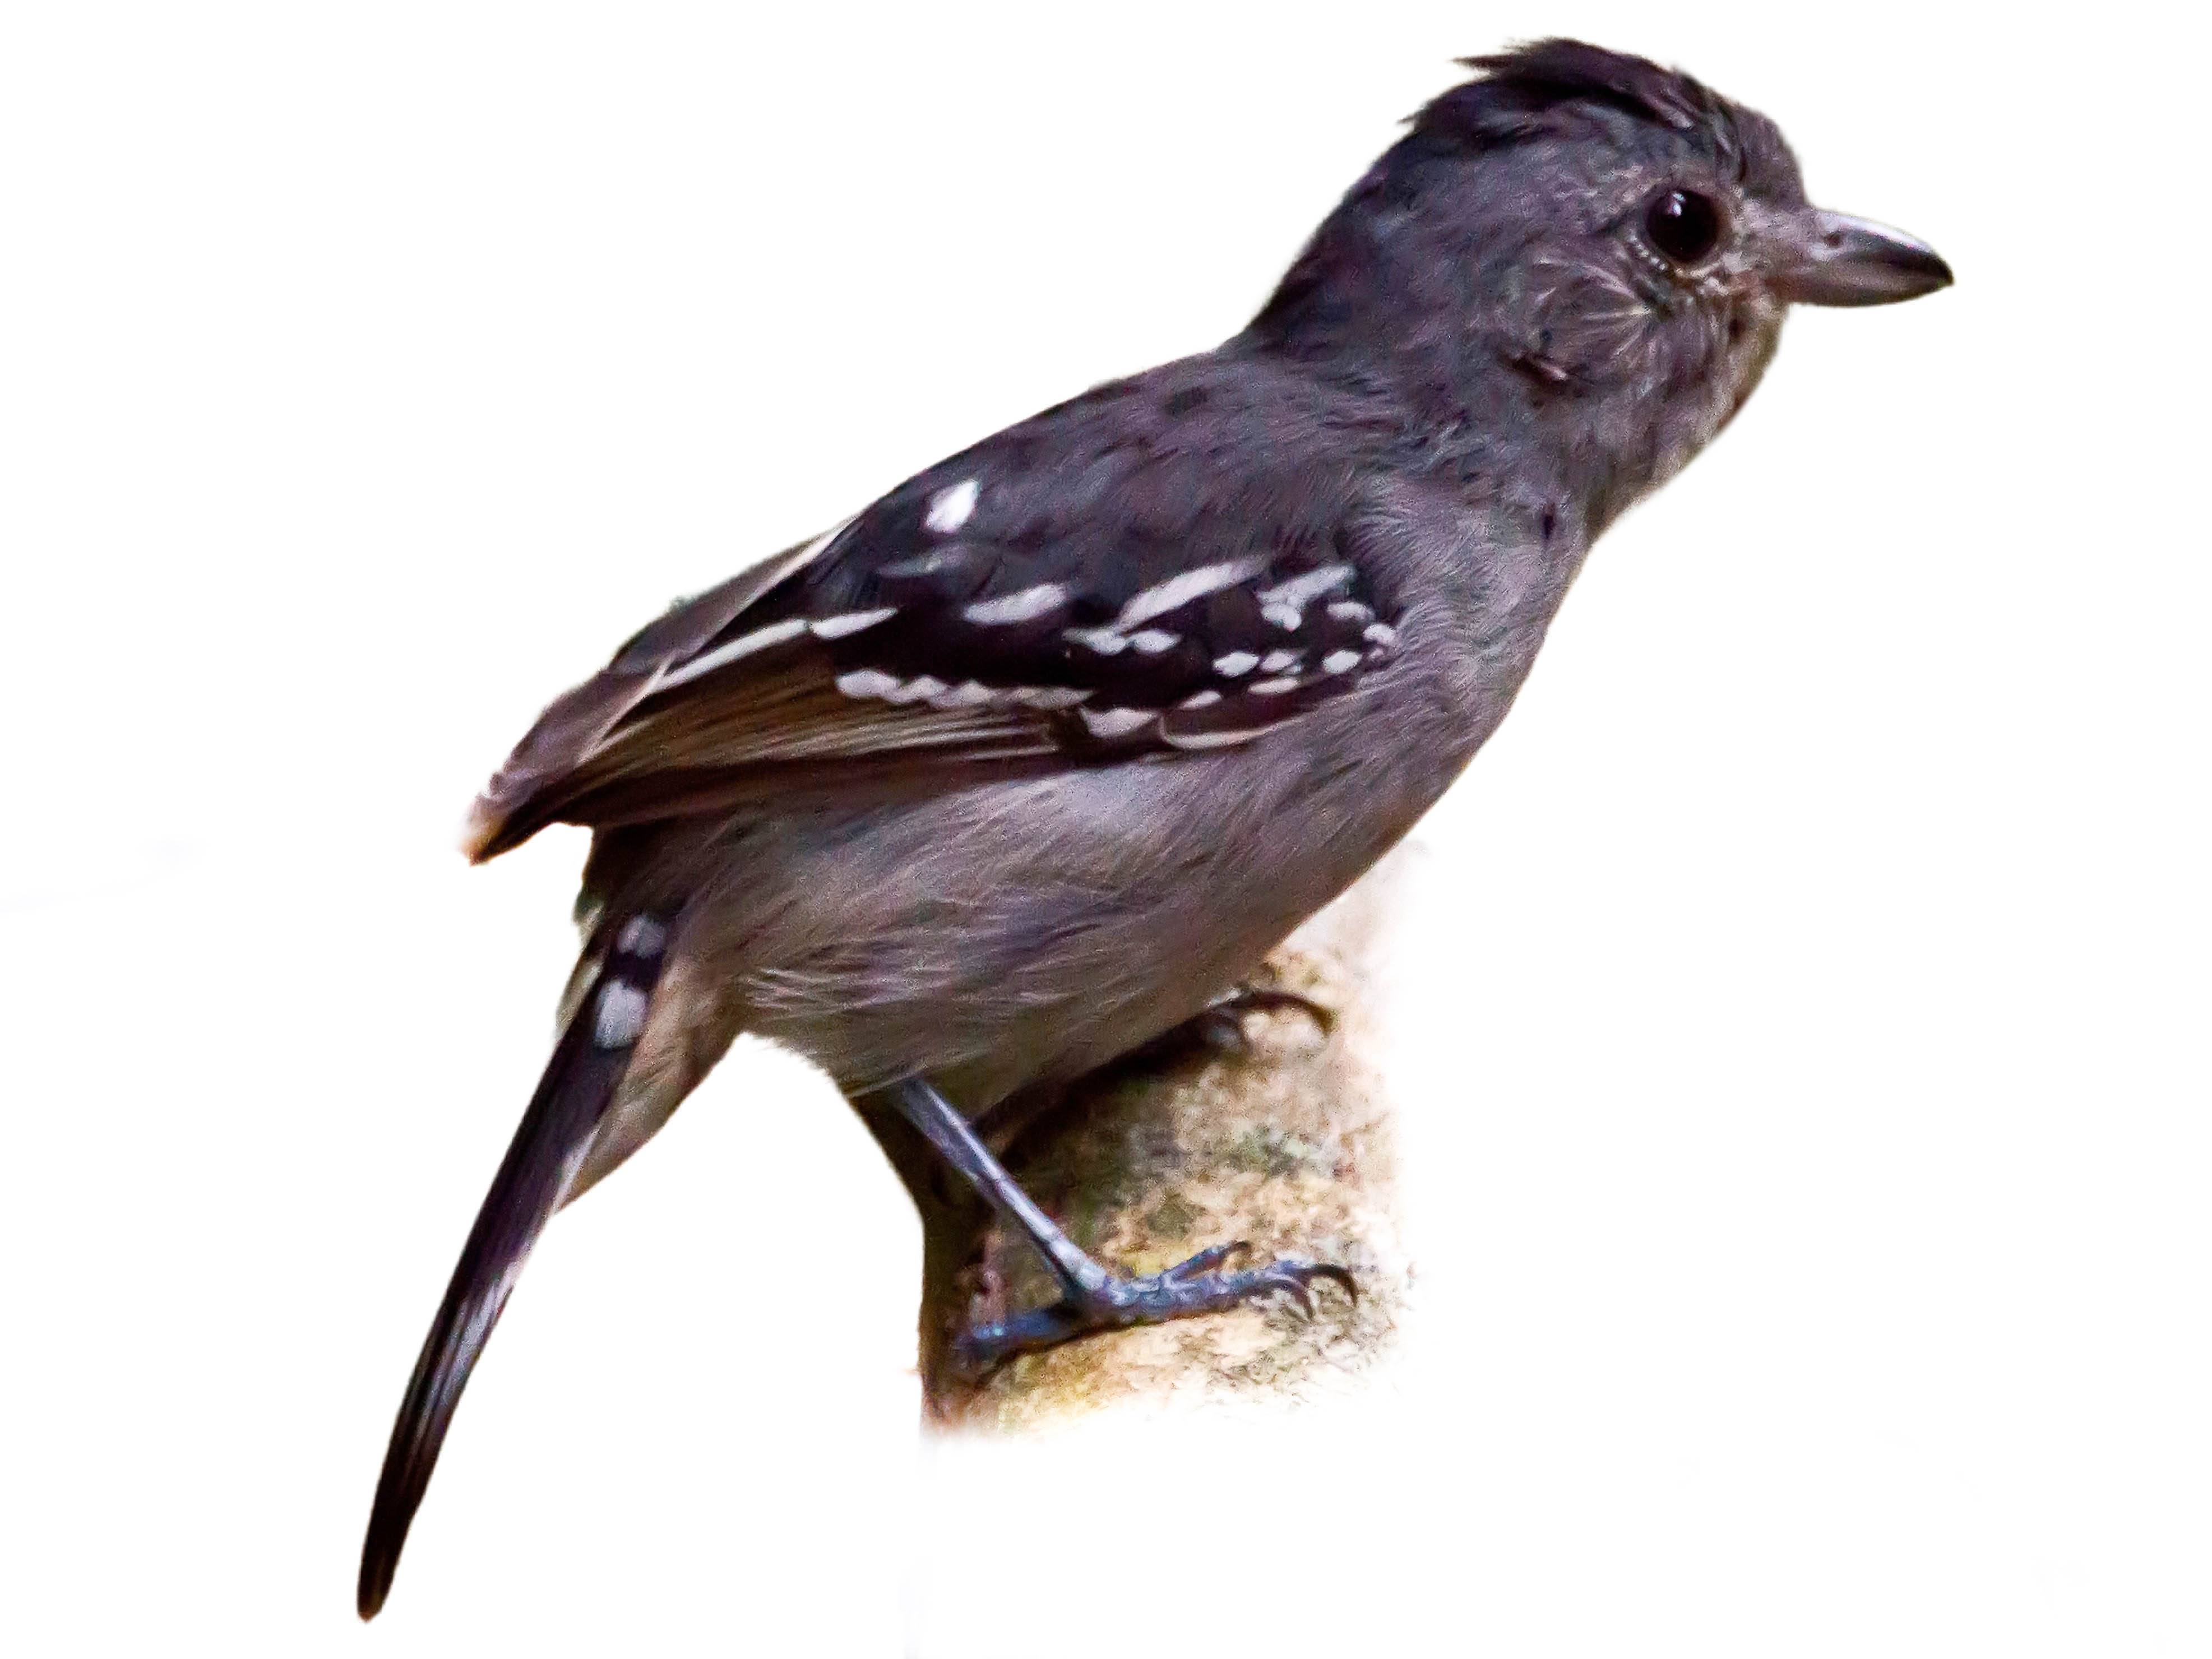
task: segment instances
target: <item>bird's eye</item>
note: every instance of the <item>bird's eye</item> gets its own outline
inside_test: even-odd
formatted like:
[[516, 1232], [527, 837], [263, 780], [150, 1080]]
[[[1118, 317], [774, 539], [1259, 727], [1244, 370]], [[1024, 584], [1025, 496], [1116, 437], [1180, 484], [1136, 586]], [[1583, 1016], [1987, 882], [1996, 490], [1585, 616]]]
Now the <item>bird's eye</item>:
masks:
[[1711, 253], [1721, 237], [1721, 218], [1718, 208], [1710, 198], [1697, 192], [1677, 188], [1662, 191], [1651, 204], [1645, 213], [1644, 231], [1652, 245], [1669, 259], [1684, 265], [1694, 264]]

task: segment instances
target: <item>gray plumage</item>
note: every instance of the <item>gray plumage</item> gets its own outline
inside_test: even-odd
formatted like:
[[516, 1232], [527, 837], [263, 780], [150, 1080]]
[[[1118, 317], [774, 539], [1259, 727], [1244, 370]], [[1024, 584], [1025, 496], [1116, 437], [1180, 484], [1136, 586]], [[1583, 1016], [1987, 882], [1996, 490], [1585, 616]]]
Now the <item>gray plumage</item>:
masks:
[[1912, 240], [1808, 206], [1792, 155], [1771, 121], [1644, 61], [1556, 40], [1493, 58], [1422, 112], [1324, 223], [1252, 325], [1213, 351], [1104, 386], [1000, 433], [898, 487], [837, 531], [676, 608], [546, 712], [477, 802], [468, 846], [489, 858], [555, 821], [594, 826], [569, 1031], [539, 1093], [559, 1105], [567, 1064], [585, 1109], [533, 1111], [509, 1163], [554, 1175], [485, 1209], [402, 1413], [362, 1566], [363, 1614], [378, 1606], [460, 1385], [539, 1226], [647, 1140], [741, 1031], [757, 1031], [815, 1060], [849, 1095], [930, 1085], [975, 1120], [1012, 1097], [1073, 1080], [1196, 1014], [1401, 838], [1504, 718], [1591, 542], [1625, 507], [1674, 472], [1736, 413], [1768, 363], [1789, 302], [1870, 303], [1941, 287], [1949, 273]]

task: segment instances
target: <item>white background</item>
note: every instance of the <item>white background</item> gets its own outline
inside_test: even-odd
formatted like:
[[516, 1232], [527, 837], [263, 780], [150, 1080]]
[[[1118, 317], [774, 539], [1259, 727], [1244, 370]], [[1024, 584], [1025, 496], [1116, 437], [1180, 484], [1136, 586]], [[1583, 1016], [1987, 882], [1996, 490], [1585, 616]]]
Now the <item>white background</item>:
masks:
[[[9, 714], [0, 854], [7, 1182], [0, 1208], [0, 1641], [23, 1654], [1231, 1652], [2167, 1655], [2212, 1646], [2205, 938], [2203, 193], [2190, 112], [2204, 43], [2104, 8], [2089, 38], [1904, 6], [1175, 5], [886, 8], [17, 6], [0, 26], [0, 669]], [[647, 1156], [553, 1227], [474, 1383], [384, 1618], [364, 1632], [350, 1611], [355, 1552], [393, 1407], [459, 1242], [544, 1056], [582, 836], [562, 830], [478, 872], [450, 850], [460, 809], [539, 706], [669, 601], [835, 520], [935, 457], [1097, 380], [1206, 346], [1240, 325], [1323, 211], [1462, 54], [1558, 30], [1658, 55], [1779, 118], [1820, 200], [1925, 234], [1958, 269], [1956, 290], [1895, 311], [1803, 314], [1737, 427], [1597, 550], [1515, 715], [1431, 823], [1401, 1062], [1428, 1311], [1403, 1384], [1376, 1404], [1223, 1449], [1200, 1480], [1138, 1439], [1025, 1449], [1004, 1489], [1060, 1518], [1062, 1540], [915, 1450], [912, 1219], [857, 1125], [797, 1062], [749, 1052], [724, 1067]], [[1150, 1586], [1118, 1612], [1085, 1579], [1100, 1567]]]

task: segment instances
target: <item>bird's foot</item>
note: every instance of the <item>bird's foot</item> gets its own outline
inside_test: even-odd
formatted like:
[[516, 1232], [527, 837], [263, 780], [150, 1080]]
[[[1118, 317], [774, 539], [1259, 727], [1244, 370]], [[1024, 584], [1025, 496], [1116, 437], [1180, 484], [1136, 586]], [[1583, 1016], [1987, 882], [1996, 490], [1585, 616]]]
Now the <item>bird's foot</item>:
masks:
[[979, 1378], [1016, 1355], [1049, 1348], [1094, 1333], [1165, 1322], [1231, 1308], [1279, 1291], [1292, 1297], [1309, 1318], [1315, 1313], [1311, 1287], [1322, 1279], [1339, 1285], [1356, 1304], [1358, 1291], [1351, 1272], [1340, 1267], [1279, 1257], [1256, 1267], [1237, 1269], [1226, 1264], [1251, 1252], [1251, 1245], [1243, 1241], [1212, 1247], [1159, 1273], [1138, 1279], [1110, 1274], [1097, 1286], [1072, 1291], [1050, 1306], [1012, 1316], [1002, 1322], [970, 1327], [954, 1340], [953, 1358], [960, 1371]]
[[1249, 1057], [1252, 1046], [1243, 1024], [1245, 1014], [1291, 1009], [1305, 1012], [1324, 1036], [1334, 1030], [1335, 1012], [1303, 994], [1276, 988], [1243, 985], [1212, 1002], [1197, 1014], [1150, 1041], [1123, 1058], [1128, 1062], [1152, 1063], [1176, 1059], [1198, 1050], [1242, 1058]]

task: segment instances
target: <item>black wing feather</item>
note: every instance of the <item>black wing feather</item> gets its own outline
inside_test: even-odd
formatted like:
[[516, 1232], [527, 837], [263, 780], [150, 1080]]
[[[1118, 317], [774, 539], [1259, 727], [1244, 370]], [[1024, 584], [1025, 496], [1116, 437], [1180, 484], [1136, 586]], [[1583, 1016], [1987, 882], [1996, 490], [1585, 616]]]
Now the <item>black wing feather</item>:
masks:
[[643, 631], [598, 676], [551, 706], [478, 802], [467, 846], [479, 860], [507, 849], [552, 821], [608, 825], [799, 796], [875, 802], [1042, 768], [1096, 765], [1245, 741], [1349, 688], [1395, 643], [1394, 605], [1349, 550], [1346, 529], [1360, 503], [1360, 471], [1321, 413], [1290, 404], [1248, 364], [1203, 358], [1121, 382], [1018, 425], [908, 481], [834, 534], [705, 595]]

